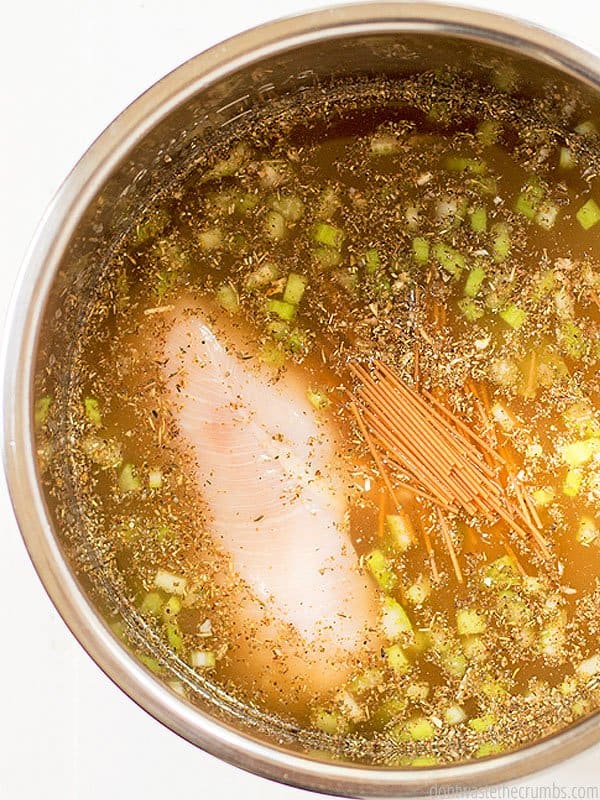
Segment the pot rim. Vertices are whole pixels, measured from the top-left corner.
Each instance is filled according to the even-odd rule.
[[[321,762],[261,742],[221,722],[174,694],[135,659],[111,632],[80,587],[63,556],[50,524],[36,475],[32,418],[32,381],[39,324],[53,279],[71,236],[85,209],[125,154],[159,122],[192,96],[241,67],[300,45],[357,34],[407,32],[436,34],[496,45],[548,64],[600,91],[600,58],[567,40],[527,22],[484,11],[438,4],[386,2],[336,6],[267,23],[235,36],[190,59],[157,82],[121,113],[96,139],[62,184],[42,219],[22,265],[7,316],[2,355],[3,393],[2,450],[11,500],[27,550],[48,595],[76,639],[107,676],[144,710],[182,737],[215,756],[251,772],[293,786],[345,796],[382,797],[436,793],[458,787],[469,788],[514,779],[552,765],[600,741],[600,716],[595,714],[562,731],[519,750],[479,761],[421,769],[389,769]]]

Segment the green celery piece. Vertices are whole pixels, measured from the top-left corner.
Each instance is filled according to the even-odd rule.
[[[545,192],[539,181],[535,178],[531,178],[523,188],[515,203],[514,210],[532,220],[534,219],[537,209],[544,197]]]
[[[574,497],[578,495],[582,485],[584,476],[583,470],[579,468],[572,468],[567,471],[563,484],[562,490],[564,495],[568,497]]]
[[[444,164],[445,168],[452,171],[464,172],[468,172],[472,174],[481,175],[486,173],[487,169],[485,162],[476,159],[460,156],[449,156],[445,159]]]
[[[475,298],[479,292],[486,275],[486,271],[483,267],[479,266],[471,269],[467,277],[464,290],[464,294],[468,297]]]
[[[234,287],[229,284],[223,284],[216,290],[216,297],[217,301],[222,308],[230,314],[234,314],[238,312],[240,306],[238,294]]]
[[[456,622],[459,635],[464,636],[469,636],[483,633],[487,627],[487,623],[485,619],[480,613],[473,609],[459,609],[456,614]]]
[[[262,347],[259,354],[260,361],[270,367],[277,369],[283,366],[285,362],[285,358],[284,354],[275,342],[267,342]]]
[[[576,166],[576,162],[575,158],[571,149],[565,146],[560,148],[559,157],[559,168],[566,170],[572,169]]]
[[[388,592],[393,590],[397,582],[397,577],[389,560],[380,549],[375,549],[365,556],[365,563],[380,588]]]
[[[429,241],[422,237],[414,237],[412,244],[413,256],[416,262],[420,264],[426,264],[429,258],[430,248]]]
[[[476,303],[471,297],[466,297],[459,300],[458,306],[461,313],[468,322],[472,323],[484,316],[484,310],[476,304]]]
[[[483,233],[487,231],[487,212],[485,206],[479,206],[473,210],[470,215],[470,222],[472,230],[476,233]]]
[[[158,592],[149,592],[144,597],[140,605],[140,610],[155,616],[160,615],[163,605],[163,600],[161,596]]]
[[[511,241],[510,232],[508,226],[504,223],[497,223],[492,228],[492,248],[494,259],[498,264],[505,261],[510,251]]]
[[[410,660],[406,655],[403,649],[397,644],[393,644],[389,646],[382,648],[382,652],[393,672],[400,674],[408,672],[411,668]]]
[[[465,266],[465,258],[461,253],[443,242],[436,242],[433,247],[433,255],[442,268],[455,277],[460,275]]]
[[[485,732],[495,725],[497,721],[496,717],[492,714],[486,714],[480,717],[471,718],[467,723],[470,728],[476,732],[479,733]]]
[[[267,285],[275,280],[279,277],[279,270],[276,264],[272,262],[265,262],[257,267],[245,280],[245,288],[249,291],[254,291]]]
[[[36,428],[40,428],[44,426],[48,420],[49,412],[52,402],[52,398],[48,395],[38,399],[35,403],[34,412],[34,421]]]
[[[317,222],[313,228],[313,238],[316,243],[336,249],[340,249],[344,239],[344,232],[339,228],[324,222]]]
[[[483,579],[484,585],[496,589],[505,589],[519,583],[520,578],[516,564],[510,556],[506,555],[500,557],[486,566]]]
[[[98,428],[102,427],[102,420],[99,402],[96,398],[86,397],[84,400],[84,405],[85,415],[89,422]]]
[[[307,283],[307,279],[303,276],[297,273],[291,272],[288,277],[283,295],[283,301],[296,307],[302,299]]]
[[[183,639],[176,622],[167,622],[165,625],[167,640],[171,648],[176,651],[180,651],[183,646]]]
[[[135,474],[133,464],[125,463],[121,470],[118,477],[118,485],[121,492],[126,493],[139,490],[141,485],[139,480]]]
[[[483,742],[477,749],[474,754],[474,758],[482,758],[487,757],[501,753],[504,749],[504,746],[498,743],[494,742]]]
[[[600,207],[592,197],[576,212],[576,219],[584,230],[588,230],[600,221]]]
[[[273,240],[280,240],[285,237],[287,230],[285,217],[278,211],[270,210],[265,217],[263,229],[266,235]]]
[[[511,303],[499,313],[500,318],[508,325],[515,330],[519,329],[524,323],[527,317],[527,312],[515,304]]]
[[[266,304],[266,308],[269,313],[275,314],[281,319],[287,321],[293,320],[296,314],[296,306],[283,300],[273,299],[269,299]]]
[[[368,274],[372,274],[378,271],[381,266],[381,262],[379,254],[376,249],[369,249],[365,255],[365,270]]]
[[[500,128],[500,123],[492,119],[485,120],[478,124],[475,135],[479,142],[484,146],[489,146],[495,144],[499,138]]]
[[[328,407],[331,403],[331,401],[324,391],[317,389],[307,388],[307,396],[310,403],[316,410],[322,410]]]
[[[580,359],[584,357],[588,348],[588,342],[581,328],[573,322],[567,322],[560,325],[559,337],[561,346],[566,353],[568,355],[575,359]]]

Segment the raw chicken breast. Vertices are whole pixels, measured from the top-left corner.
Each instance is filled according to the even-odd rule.
[[[346,494],[339,468],[335,467],[335,431],[319,419],[307,400],[307,384],[289,369],[275,382],[272,371],[260,366],[230,329],[227,334],[210,325],[205,309],[197,305],[191,309],[180,306],[166,340],[164,371],[174,404],[174,414],[180,430],[195,456],[198,485],[212,535],[219,548],[229,557],[235,580],[223,583],[236,620],[237,635],[230,655],[256,673],[255,686],[270,695],[290,699],[321,692],[340,684],[366,650],[372,649],[377,618],[375,592],[370,580],[363,575],[347,531]]]

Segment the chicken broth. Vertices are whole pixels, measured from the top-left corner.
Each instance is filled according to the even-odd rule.
[[[596,710],[600,699],[600,378],[600,188],[597,177],[598,132],[579,105],[556,94],[535,102],[498,88],[475,92],[467,80],[426,74],[404,82],[361,84],[307,96],[304,110],[290,107],[243,130],[155,199],[110,255],[107,276],[84,323],[65,403],[58,401],[51,367],[40,376],[35,412],[42,479],[59,514],[65,515],[65,462],[72,491],[133,612],[178,660],[241,701],[319,735],[319,749],[348,758],[393,766],[425,766],[493,755],[539,739]],[[180,692],[188,692],[162,659],[139,648],[138,656]],[[114,632],[128,640],[127,626],[115,621]]]

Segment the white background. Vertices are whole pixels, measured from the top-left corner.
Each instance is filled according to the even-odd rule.
[[[0,94],[3,112],[0,123],[0,318],[2,322],[17,269],[39,218],[59,184],[88,145],[123,108],[157,79],[196,53],[241,30],[277,16],[310,9],[313,0],[260,0],[259,4],[241,0],[28,0],[0,0]],[[0,800],[101,800],[179,798],[230,798],[239,795],[266,800],[305,797],[299,790],[273,784],[224,764],[181,741],[135,706],[100,672],[72,638],[48,600],[34,572],[18,534],[2,477],[0,481]],[[600,14],[591,0],[491,0],[478,6],[526,17],[600,51]],[[526,785],[597,785],[599,747],[552,771],[526,781]]]

